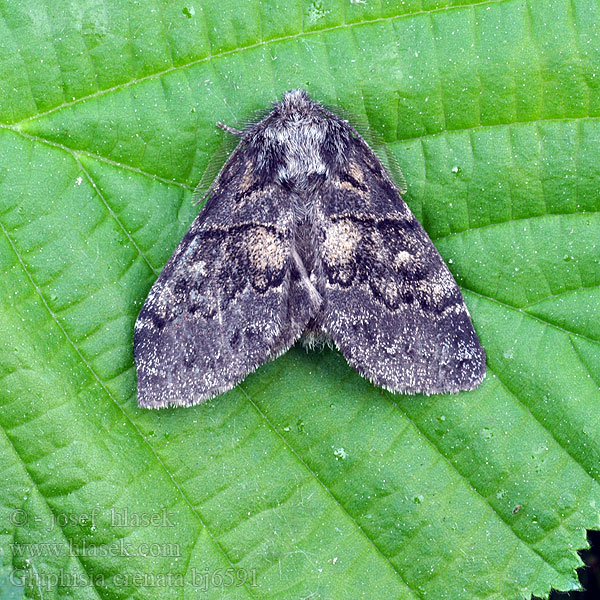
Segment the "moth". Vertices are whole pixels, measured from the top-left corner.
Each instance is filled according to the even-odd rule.
[[[476,334],[459,288],[429,237],[408,208],[379,158],[352,126],[299,89],[286,92],[264,119],[239,131],[222,126],[241,138],[207,193],[207,201],[151,289],[135,324],[134,351],[138,382],[138,404],[143,407],[190,406],[231,389],[264,362],[283,354],[302,336],[309,346],[324,343],[335,345],[354,369],[375,384],[394,392],[432,394],[477,388],[485,374],[485,353]]]

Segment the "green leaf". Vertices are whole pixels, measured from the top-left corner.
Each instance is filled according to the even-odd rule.
[[[23,597],[23,588],[22,581],[14,571],[7,565],[3,566],[2,561],[2,557],[0,554],[0,600],[21,600]]]
[[[596,0],[409,0],[401,2],[365,0],[128,2],[3,0],[0,15],[0,529],[3,563],[23,576],[26,598],[292,598],[513,599],[577,588],[578,549],[586,547],[585,529],[599,527],[600,477],[600,3]],[[386,394],[359,377],[336,351],[310,352],[297,348],[257,371],[233,391],[193,409],[147,411],[136,408],[132,339],[133,323],[151,285],[196,214],[191,194],[224,138],[215,121],[238,126],[287,90],[301,85],[320,101],[339,106],[367,121],[399,161],[408,184],[407,200],[457,277],[488,356],[488,377],[477,391],[450,396],[414,397]]]

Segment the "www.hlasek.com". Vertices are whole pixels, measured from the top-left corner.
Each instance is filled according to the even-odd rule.
[[[38,557],[80,556],[101,557],[115,556],[124,557],[157,557],[161,556],[180,557],[181,553],[180,545],[176,543],[155,543],[143,542],[134,544],[124,539],[119,539],[110,543],[99,545],[91,544],[85,540],[75,542],[71,540],[64,542],[15,543],[10,544],[13,555],[17,557],[33,558]]]

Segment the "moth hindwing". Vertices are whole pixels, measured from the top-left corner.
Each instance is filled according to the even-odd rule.
[[[479,385],[485,374],[485,357],[458,286],[426,233],[408,208],[377,156],[350,124],[311,99],[303,90],[288,91],[263,120],[246,128],[238,144],[210,188],[206,204],[164,268],[150,292],[135,325],[134,352],[138,378],[138,401],[141,407],[158,408],[170,405],[192,405],[230,389],[263,363],[283,353],[300,338],[332,342],[361,375],[394,392],[431,394],[471,389]]]

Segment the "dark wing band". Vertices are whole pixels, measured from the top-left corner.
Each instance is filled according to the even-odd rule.
[[[323,328],[354,368],[377,385],[399,392],[428,394],[473,389],[482,381],[485,373],[485,354],[473,328],[467,308],[456,283],[429,237],[405,204],[370,148],[359,137],[353,144],[347,171],[331,181],[315,204],[315,219],[319,240],[319,278],[322,282],[324,299]]]
[[[140,406],[156,408],[172,405],[192,405],[230,389],[263,362],[285,351],[301,334],[309,318],[310,302],[303,287],[292,256],[293,234],[293,210],[290,197],[277,184],[253,187],[252,168],[241,155],[224,168],[205,206],[166,265],[149,294],[135,325],[134,351],[138,380],[138,402]],[[290,294],[297,300],[290,303]]]

